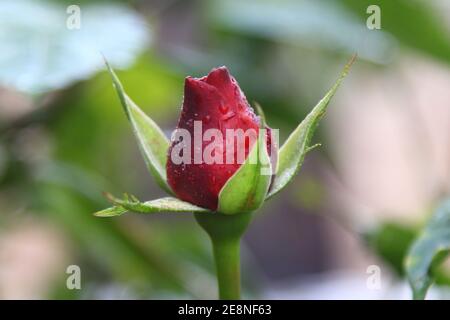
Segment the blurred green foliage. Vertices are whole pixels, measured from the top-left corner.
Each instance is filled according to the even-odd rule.
[[[411,227],[392,222],[384,222],[373,231],[368,233],[365,237],[369,247],[373,248],[374,252],[382,258],[384,262],[388,264],[395,272],[397,276],[402,277],[406,274],[403,266],[405,257],[410,246],[417,234],[417,230]]]
[[[448,63],[450,62],[450,32],[445,25],[444,16],[439,16],[436,2],[431,1],[387,0],[344,0],[339,2],[359,17],[362,23],[367,18],[366,9],[369,5],[377,5],[381,8],[382,16],[382,29],[395,36],[396,40],[405,46],[419,51]]]
[[[413,291],[413,297],[416,299],[425,299],[428,290],[435,280],[435,275],[437,272],[440,282],[445,281],[445,273],[440,272],[439,268],[448,256],[450,252],[450,199],[447,199],[438,205],[433,214],[408,251],[406,258],[404,262],[407,276]]]

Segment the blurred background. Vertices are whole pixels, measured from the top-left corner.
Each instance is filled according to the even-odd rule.
[[[227,65],[250,100],[262,104],[271,127],[280,129],[281,143],[328,90],[354,52],[359,58],[332,103],[313,140],[323,144],[308,155],[298,177],[286,190],[268,202],[258,214],[245,237],[242,249],[245,298],[292,299],[408,299],[412,296],[404,278],[403,261],[406,251],[436,205],[450,193],[450,1],[441,0],[366,0],[318,1],[308,0],[112,1],[0,0],[0,298],[51,299],[216,298],[214,270],[208,239],[189,214],[127,215],[111,219],[98,219],[91,214],[110,205],[102,196],[102,190],[118,194],[129,192],[146,201],[164,195],[149,175],[102,60],[102,53],[112,63],[131,98],[170,135],[180,111],[184,76],[203,76],[213,67]],[[429,298],[449,298],[450,261],[444,263]],[[81,291],[66,288],[67,269],[71,264],[81,267]],[[369,30],[367,6],[375,4],[381,8],[381,30]],[[75,13],[74,4],[81,9],[80,29],[66,22]],[[374,269],[380,271],[380,287],[367,284]]]

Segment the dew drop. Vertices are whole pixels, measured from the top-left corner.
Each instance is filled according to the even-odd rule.
[[[192,127],[193,125],[193,119],[188,119],[185,123],[187,127]]]
[[[237,114],[233,111],[231,111],[227,113],[223,116],[222,115],[222,120],[226,121],[229,120],[235,116]]]
[[[242,96],[242,92],[239,87],[236,86],[234,89],[234,95],[236,99],[240,99]]]
[[[222,114],[226,114],[227,113],[229,109],[226,105],[222,104],[219,105],[219,110]]]
[[[209,123],[211,119],[210,115],[205,115],[207,116],[204,116],[202,120],[204,124],[205,124]]]

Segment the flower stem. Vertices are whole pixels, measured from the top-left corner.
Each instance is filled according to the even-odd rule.
[[[240,239],[235,240],[233,239],[229,241],[216,241],[212,240],[213,251],[216,268],[219,291],[219,299],[240,299]]]
[[[240,240],[251,220],[251,213],[244,213],[232,215],[227,215],[219,213],[196,213],[195,217],[200,226],[207,232],[211,239],[215,263],[219,290],[219,299],[240,299]]]

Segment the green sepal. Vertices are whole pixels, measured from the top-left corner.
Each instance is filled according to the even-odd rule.
[[[351,66],[356,58],[356,54],[347,64],[344,68],[339,78],[332,87],[307,116],[291,134],[280,149],[278,156],[277,168],[275,172],[275,176],[270,190],[267,196],[268,199],[283,189],[292,179],[300,169],[307,152],[317,146],[309,146],[311,139],[320,120],[323,116],[331,99],[334,95],[342,81],[348,73]]]
[[[188,212],[203,213],[210,212],[208,209],[202,208],[176,198],[171,197],[167,197],[149,201],[141,202],[135,197],[126,193],[124,199],[116,198],[109,193],[105,193],[106,198],[115,206],[94,213],[95,216],[102,217],[109,217],[121,215],[128,211],[139,213],[159,213],[164,212],[173,213]]]
[[[139,147],[149,170],[152,175],[156,180],[159,186],[172,195],[173,193],[167,182],[166,171],[167,154],[170,143],[166,136],[156,123],[148,116],[129,98],[114,71],[105,59],[106,66],[112,78],[113,83],[125,112],[132,126],[134,134],[138,142]]]
[[[263,203],[267,194],[270,184],[272,175],[272,170],[269,156],[267,150],[265,122],[263,116],[261,116],[257,142],[254,144],[245,161],[234,174],[225,184],[222,188],[219,194],[218,211],[224,214],[235,214],[254,211],[260,207]]]

